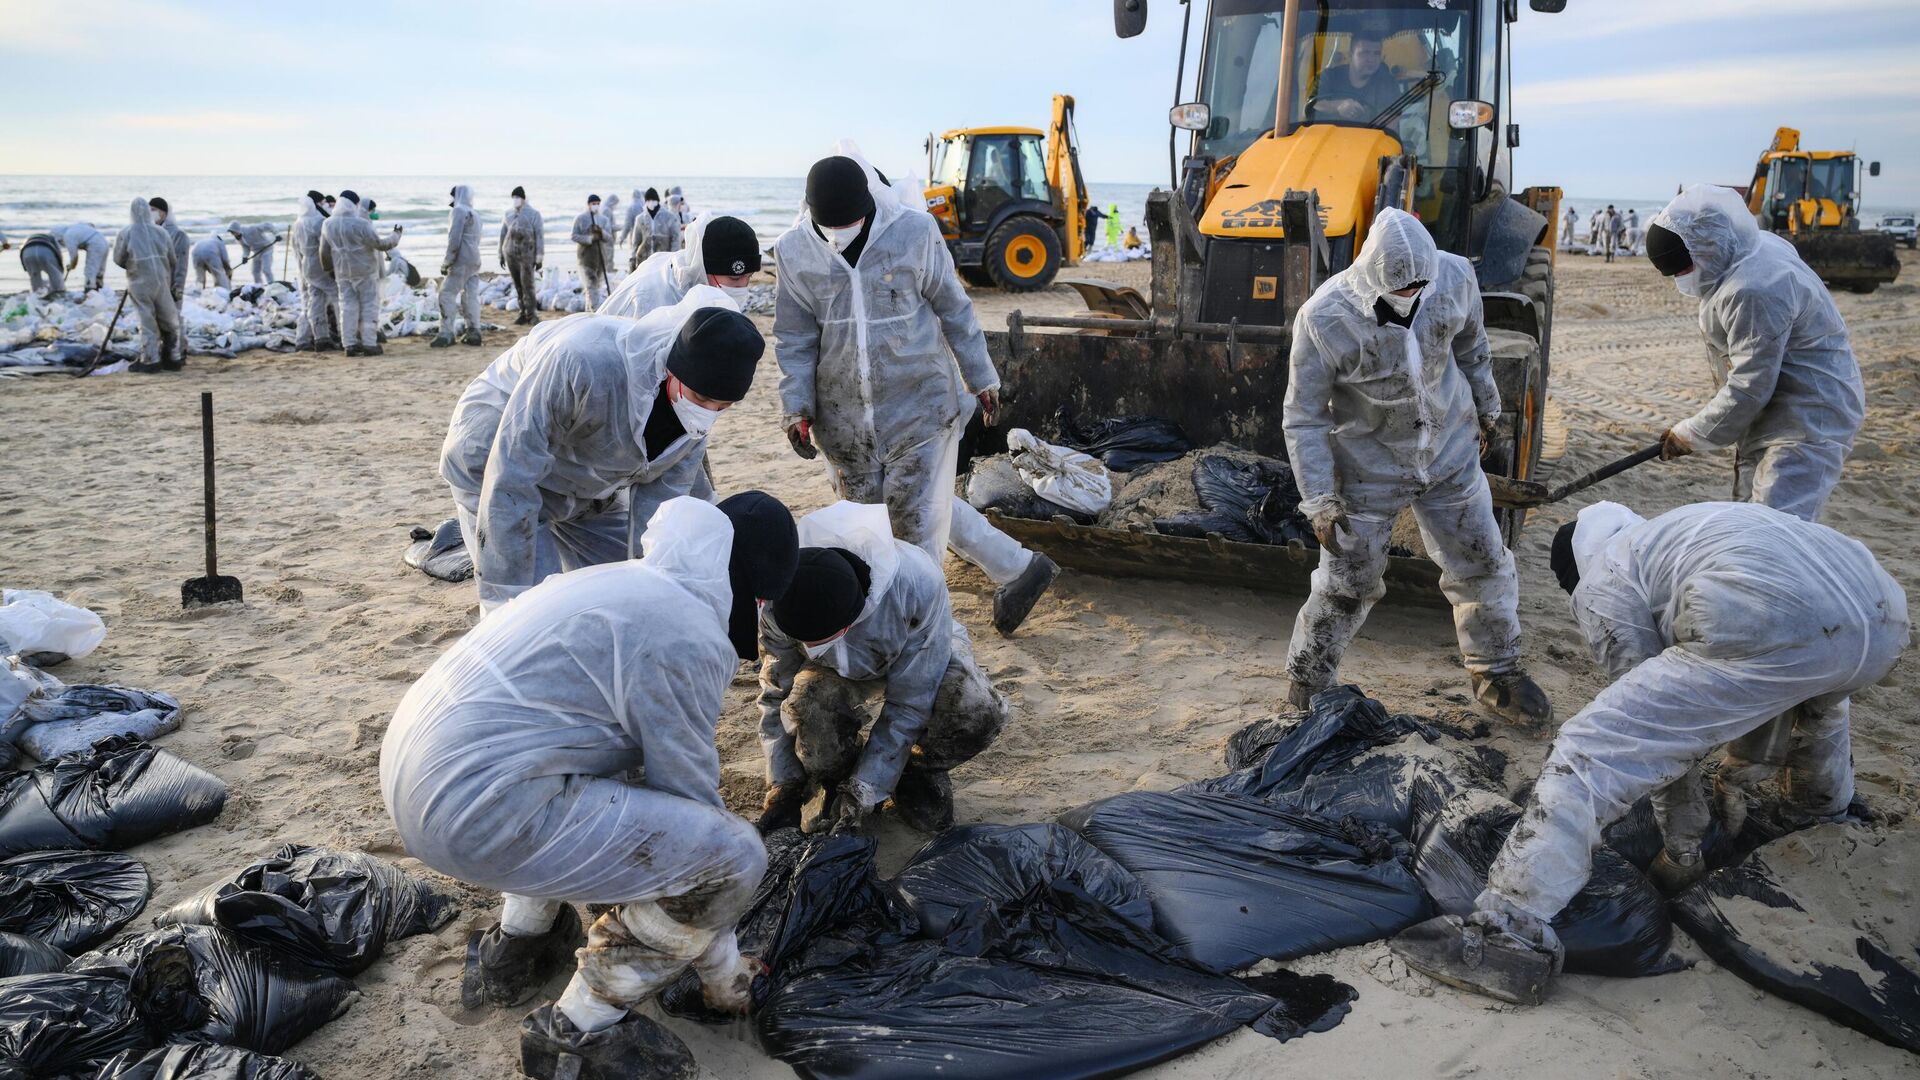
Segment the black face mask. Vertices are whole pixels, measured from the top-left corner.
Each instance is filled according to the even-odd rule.
[[[1570,521],[1555,532],[1550,549],[1550,566],[1560,586],[1571,596],[1580,582],[1579,570],[1573,547],[1573,538],[1578,521]]]

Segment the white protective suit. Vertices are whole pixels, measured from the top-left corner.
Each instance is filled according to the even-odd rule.
[[[264,222],[246,225],[230,222],[227,231],[236,237],[240,244],[243,258],[249,260],[252,282],[259,284],[269,284],[274,280],[272,272],[272,258],[269,251],[281,237],[273,224]]]
[[[186,281],[189,272],[191,243],[186,233],[177,226],[169,213],[166,221],[159,225],[168,236],[174,259],[174,268],[170,286],[170,293],[177,311],[183,301]]]
[[[224,236],[216,234],[197,242],[191,249],[191,265],[197,288],[205,288],[210,276],[214,285],[223,289],[231,289],[232,285],[230,277],[233,267]]]
[[[497,248],[498,261],[509,271],[524,322],[528,319],[539,307],[534,272],[544,264],[544,224],[542,215],[528,203],[523,202],[522,206],[509,208],[503,218]]]
[[[650,256],[619,285],[595,310],[602,314],[638,318],[657,308],[677,303],[693,285],[705,283],[708,275],[703,259],[702,242],[706,227],[714,218],[709,216],[696,221],[686,232],[684,246],[678,251],[657,253]]]
[[[1283,416],[1286,443],[1306,516],[1337,506],[1349,516],[1341,553],[1323,547],[1309,600],[1299,611],[1288,655],[1288,673],[1296,684],[1316,691],[1335,684],[1341,657],[1385,589],[1383,578],[1394,519],[1411,504],[1430,557],[1442,568],[1441,587],[1452,603],[1461,653],[1468,671],[1484,676],[1517,672],[1520,642],[1516,571],[1498,528],[1479,454],[1479,427],[1501,410],[1474,272],[1466,259],[1438,251],[1425,227],[1409,214],[1383,209],[1353,265],[1324,282],[1297,316]],[[1382,320],[1375,313],[1379,298],[1416,280],[1428,281],[1408,328]]]
[[[83,279],[83,290],[102,289],[105,269],[111,245],[104,235],[90,223],[77,223],[58,230],[69,261],[67,269],[72,270],[77,266],[82,252],[87,256]]]
[[[574,221],[570,237],[576,245],[577,262],[586,296],[587,311],[596,312],[607,297],[608,281],[611,269],[614,231],[611,218],[603,211],[581,211]],[[600,230],[599,239],[595,237],[594,230],[597,226]]]
[[[453,338],[456,316],[463,318],[465,331],[476,343],[480,328],[479,286],[481,227],[479,219],[472,207],[470,186],[462,184],[454,187],[449,218],[447,243],[441,269],[442,280],[438,295],[438,305],[441,321],[439,337],[447,340]]]
[[[175,245],[165,230],[152,224],[152,211],[144,199],[135,198],[131,203],[129,224],[117,234],[112,251],[112,262],[126,271],[128,298],[141,329],[141,363],[179,362],[183,357],[184,342],[178,310],[172,291],[175,267]]]
[[[488,612],[554,573],[631,558],[657,505],[684,494],[711,501],[713,492],[703,466],[707,438],[682,435],[655,460],[647,457],[644,430],[661,391],[668,351],[685,321],[704,306],[738,310],[720,289],[696,285],[680,303],[637,320],[585,315],[541,324],[502,355],[469,385],[456,407],[442,451],[441,474],[451,487],[467,548],[473,555],[481,607]]]
[[[1693,259],[1699,294],[1699,318],[1717,391],[1707,405],[1672,430],[1697,451],[1732,446],[1736,448],[1736,496],[1815,521],[1841,472],[1864,416],[1864,388],[1847,329],[1826,287],[1786,240],[1760,230],[1738,195],[1729,189],[1703,185],[1689,188],[1653,220],[1681,237]]]
[[[378,232],[365,214],[364,207],[342,198],[331,216],[322,225],[320,253],[323,268],[334,276],[339,298],[343,344],[365,348],[377,345],[381,303],[382,253],[398,245],[401,234],[395,231]]]
[[[322,264],[320,251],[323,225],[327,219],[309,196],[301,195],[299,214],[290,230],[290,241],[294,248],[294,257],[299,267],[301,308],[296,328],[296,347],[304,349],[319,343],[333,341],[333,327],[338,318],[338,296],[333,276]]]
[[[43,294],[48,300],[66,295],[65,276],[65,257],[62,239],[56,233],[39,233],[29,237],[20,247],[20,263],[29,280],[29,292]]]
[[[680,250],[683,245],[683,222],[674,210],[662,203],[656,210],[647,210],[643,204],[634,234],[634,257],[641,262],[656,253],[669,253]]]
[[[637,242],[635,230],[636,223],[644,211],[644,193],[637,188],[631,191],[632,200],[627,207],[616,239],[623,245]]]
[[[1853,794],[1848,717],[1848,695],[1883,679],[1910,641],[1905,593],[1859,542],[1828,528],[1750,503],[1693,504],[1648,521],[1611,502],[1583,509],[1572,543],[1581,578],[1571,597],[1574,614],[1598,661],[1615,681],[1561,728],[1521,821],[1491,868],[1482,909],[1510,904],[1546,922],[1584,886],[1601,832],[1644,795],[1653,794],[1668,851],[1696,854],[1710,819],[1696,769],[1707,754],[1791,710],[1797,710],[1785,788],[1799,808],[1818,817],[1843,813]]]
[[[808,661],[803,645],[778,627],[769,604],[761,616],[760,734],[770,785],[812,779],[829,784],[850,776],[866,787],[874,805],[892,793],[911,756],[915,767],[944,771],[970,759],[990,744],[1006,721],[1006,707],[977,665],[966,630],[952,618],[945,575],[922,549],[893,537],[884,507],[840,501],[798,521],[800,546],[849,550],[866,563],[870,577],[865,606],[847,632],[822,658]],[[864,688],[828,685],[837,681],[884,684],[884,702],[854,765],[856,728],[843,732],[806,730],[849,720],[835,705],[861,701]]]
[[[638,1002],[692,964],[706,980],[739,964],[734,928],[765,870],[765,850],[753,827],[724,808],[714,731],[738,658],[727,636],[733,528],[720,509],[683,497],[662,504],[647,530],[644,557],[555,577],[476,627],[438,659],[402,699],[382,745],[380,778],[387,808],[409,853],[451,877],[508,893],[506,922],[541,931],[565,901],[622,905],[596,923],[570,996],[588,992],[619,1007]],[[644,782],[617,779],[644,766]]]
[[[933,217],[903,204],[901,196],[864,163],[876,208],[854,265],[831,247],[806,213],[774,245],[779,274],[774,329],[784,427],[809,420],[813,442],[826,457],[830,482],[839,498],[888,506],[895,536],[921,547],[938,563],[944,556],[957,499],[953,495],[959,436],[973,410],[973,396],[1000,385],[975,314]]]

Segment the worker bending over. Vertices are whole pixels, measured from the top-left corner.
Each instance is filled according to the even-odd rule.
[[[694,287],[680,303],[638,320],[589,314],[541,324],[510,348],[469,385],[456,407],[442,451],[441,472],[452,489],[464,539],[473,558],[481,608],[488,612],[555,572],[634,558],[653,509],[675,496],[713,497],[703,463],[708,435],[722,412],[746,396],[765,341],[722,291],[704,285]]]
[[[655,253],[625,278],[598,309],[601,314],[638,318],[657,308],[676,304],[694,285],[704,283],[723,290],[744,312],[748,300],[750,278],[761,269],[762,255],[756,233],[742,220],[728,216],[708,216],[697,221],[685,232],[685,245],[677,251]]]
[[[1321,551],[1309,599],[1298,614],[1287,658],[1290,704],[1305,709],[1314,694],[1335,686],[1342,657],[1375,603],[1383,596],[1387,549],[1397,514],[1411,506],[1428,554],[1441,567],[1440,587],[1452,603],[1459,645],[1479,705],[1497,717],[1526,724],[1545,723],[1553,713],[1545,694],[1520,666],[1517,573],[1498,527],[1480,457],[1501,411],[1474,271],[1466,259],[1438,251],[1425,227],[1413,215],[1382,209],[1353,265],[1328,279],[1298,311],[1282,422],[1290,461]]]
[[[953,822],[952,787],[947,771],[984,751],[1004,726],[1008,708],[977,665],[966,630],[952,619],[944,574],[924,549],[893,537],[885,508],[842,501],[805,517],[799,523],[801,554],[792,587],[761,614],[760,731],[769,780],[761,831],[800,825],[802,805],[817,788],[831,792],[816,828],[857,829],[887,799],[910,827],[936,834]],[[877,693],[882,701],[875,720],[866,701]]]
[[[234,269],[224,236],[215,232],[195,244],[190,250],[191,266],[197,288],[206,289],[210,277],[214,286],[231,290],[231,274]]]
[[[1717,391],[1704,408],[1663,435],[1663,457],[1668,460],[1698,451],[1735,446],[1735,498],[1761,503],[1810,521],[1817,520],[1847,458],[1864,416],[1864,387],[1845,325],[1825,285],[1784,238],[1761,231],[1739,196],[1730,189],[1700,184],[1679,195],[1649,225],[1645,241],[1649,259],[1685,295],[1699,300],[1699,318]]]
[[[765,871],[766,852],[752,825],[724,809],[714,732],[726,689],[741,659],[753,656],[753,637],[730,638],[729,625],[752,627],[757,604],[785,593],[796,558],[795,526],[786,508],[770,496],[751,491],[715,505],[685,497],[661,505],[646,531],[643,557],[556,576],[481,623],[444,654],[403,697],[382,745],[381,782],[387,808],[409,853],[448,876],[505,893],[501,920],[470,940],[462,998],[469,1008],[521,1003],[577,958],[577,968],[559,1001],[536,1010],[523,1024],[522,1067],[532,1077],[625,1076],[624,1059],[673,1036],[631,1011],[690,967],[698,974],[710,1007],[743,1013],[757,964],[739,953],[734,929]],[[614,905],[584,935],[572,902]]]
[[[251,262],[251,280],[257,284],[269,284],[274,280],[271,268],[272,256],[268,253],[281,239],[277,229],[270,223],[264,222],[244,225],[237,222],[229,222],[226,231],[236,239],[240,245],[243,263]]]
[[[808,460],[824,452],[831,486],[843,500],[886,505],[895,537],[921,547],[939,567],[949,543],[997,583],[994,623],[1002,634],[1013,633],[1058,574],[1058,565],[1002,534],[953,492],[960,436],[977,406],[990,424],[998,407],[999,380],[975,314],[933,217],[906,207],[885,179],[852,157],[836,155],[815,163],[807,178],[805,215],[775,243],[778,280],[774,329],[784,424],[795,453]]]
[[[86,221],[67,226],[58,231],[68,258],[66,269],[70,272],[79,267],[82,253],[86,254],[86,264],[83,279],[83,291],[89,293],[103,288],[105,270],[111,245],[98,228]]]
[[[1853,799],[1848,696],[1884,678],[1910,642],[1905,593],[1861,543],[1833,530],[1754,503],[1696,503],[1647,521],[1615,503],[1588,506],[1554,537],[1551,562],[1594,656],[1614,682],[1561,728],[1524,814],[1495,860],[1468,924],[1497,948],[1534,950],[1558,963],[1562,948],[1549,923],[1585,885],[1602,830],[1650,794],[1665,846],[1651,870],[1655,881],[1671,894],[1704,876],[1700,850],[1712,816],[1699,769],[1707,754],[1791,712],[1792,741],[1779,782],[1788,804],[1806,824],[1839,818]],[[1734,830],[1745,816],[1746,788],[1774,770],[1753,770],[1730,749],[1717,781]],[[1457,981],[1481,989],[1470,969]]]

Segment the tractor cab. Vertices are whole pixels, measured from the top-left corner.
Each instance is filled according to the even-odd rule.
[[[1048,286],[1061,266],[1076,263],[1082,250],[1086,198],[1072,132],[1072,98],[1061,95],[1055,97],[1053,133],[1026,127],[983,127],[952,130],[928,139],[929,175],[927,206],[938,222],[959,270],[973,284],[1024,292]]]

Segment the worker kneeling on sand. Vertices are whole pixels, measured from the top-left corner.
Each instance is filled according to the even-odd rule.
[[[952,790],[947,771],[979,754],[1000,733],[1008,708],[977,665],[967,633],[951,616],[945,576],[924,549],[893,537],[885,506],[840,502],[805,517],[799,523],[801,554],[792,587],[761,614],[761,742],[766,755],[769,785],[760,826],[763,832],[801,824],[801,807],[815,788],[830,792],[816,828],[856,829],[887,799],[913,828],[936,833],[952,823]],[[878,719],[872,719],[866,701],[878,690],[882,698]],[[871,719],[871,729],[862,746],[860,735]]]
[[[1453,605],[1459,645],[1481,707],[1512,722],[1545,723],[1553,713],[1544,692],[1521,670],[1517,573],[1497,525],[1480,455],[1501,410],[1474,272],[1467,260],[1437,250],[1425,227],[1411,215],[1387,208],[1378,215],[1354,265],[1327,280],[1299,310],[1282,419],[1286,443],[1306,514],[1322,547],[1309,600],[1299,611],[1287,659],[1291,704],[1305,709],[1313,695],[1334,685],[1342,656],[1381,595],[1389,541],[1397,514],[1411,505],[1427,550],[1442,571],[1440,586]]]
[[[1620,505],[1602,502],[1587,508],[1553,538],[1552,565],[1592,651],[1614,682],[1561,728],[1526,809],[1496,860],[1466,926],[1434,927],[1435,974],[1455,983],[1516,1000],[1498,973],[1512,965],[1462,963],[1458,940],[1473,933],[1508,956],[1533,957],[1543,981],[1549,957],[1557,970],[1562,948],[1549,923],[1586,884],[1602,830],[1650,794],[1665,846],[1650,872],[1665,892],[1677,892],[1702,878],[1701,846],[1712,816],[1700,766],[1711,750],[1727,745],[1717,782],[1718,799],[1733,830],[1745,819],[1746,789],[1778,772],[1787,804],[1810,824],[1843,816],[1853,796],[1848,696],[1884,678],[1910,642],[1905,593],[1861,543],[1826,527],[1751,503],[1697,503],[1646,521]],[[1785,713],[1792,717],[1783,770],[1749,762],[1744,739]]]
[[[449,649],[403,697],[382,746],[380,778],[387,807],[408,852],[444,874],[506,894],[501,921],[471,939],[462,998],[469,1008],[518,1004],[574,961],[583,933],[571,902],[613,904],[586,932],[574,976],[559,1001],[532,1012],[523,1025],[522,1068],[536,1078],[554,1078],[570,1054],[571,1076],[641,1075],[623,1058],[674,1037],[630,1011],[691,967],[698,974],[711,1007],[744,1012],[756,964],[739,954],[734,930],[765,870],[766,852],[752,825],[724,808],[714,728],[739,660],[754,656],[754,614],[759,603],[785,593],[798,555],[794,523],[786,508],[770,496],[750,491],[715,505],[685,497],[661,505],[646,532],[644,558],[562,574],[516,600]]]
[[[452,489],[463,536],[473,557],[481,607],[488,612],[553,573],[635,557],[654,508],[681,494],[711,500],[713,491],[703,465],[708,436],[720,414],[746,395],[765,341],[722,291],[702,284],[678,303],[639,320],[588,314],[541,324],[490,365],[462,394],[442,449],[441,473]]]
[[[1764,504],[1810,521],[1817,520],[1845,462],[1864,417],[1864,387],[1847,329],[1827,288],[1787,240],[1760,230],[1741,197],[1728,188],[1703,185],[1689,188],[1652,220],[1645,239],[1649,259],[1686,296],[1698,298],[1700,322],[1717,391],[1704,408],[1663,435],[1663,459],[1734,445],[1736,498]]]

